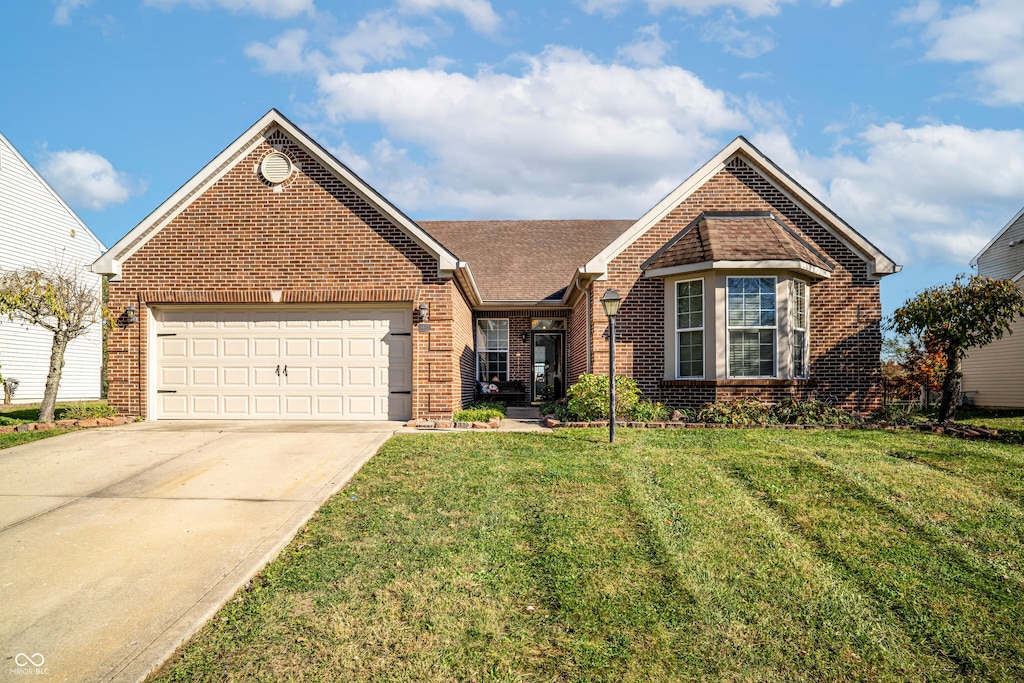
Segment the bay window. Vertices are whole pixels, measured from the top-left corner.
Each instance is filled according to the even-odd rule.
[[[777,324],[776,289],[777,279],[773,277],[728,277],[726,307],[728,335],[728,376],[737,378],[772,377],[776,376],[776,342]]]
[[[793,315],[792,324],[792,359],[793,377],[803,378],[808,376],[808,357],[807,326],[808,310],[807,283],[801,280],[793,280],[791,310]]]
[[[677,378],[704,378],[704,296],[703,279],[676,282],[676,338],[678,354]]]

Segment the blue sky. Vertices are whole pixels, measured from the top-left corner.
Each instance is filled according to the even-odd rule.
[[[500,0],[390,0],[379,2],[312,0],[37,0],[7,3],[0,13],[0,57],[5,64],[0,129],[108,246],[114,243],[270,108],[277,107],[413,218],[636,218],[739,134],[744,135],[906,269],[883,282],[883,306],[888,313],[917,290],[951,279],[1024,204],[1024,4],[1017,0],[575,0],[538,3]]]

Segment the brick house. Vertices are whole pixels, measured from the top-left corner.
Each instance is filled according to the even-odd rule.
[[[607,372],[608,343],[600,296],[613,287],[624,297],[617,323],[617,370],[636,379],[647,397],[682,406],[741,396],[827,398],[849,408],[867,409],[880,403],[880,279],[900,268],[745,140],[739,137],[641,218],[615,221],[413,221],[278,112],[272,109],[98,260],[93,269],[110,277],[110,308],[123,316],[109,343],[109,401],[122,412],[157,419],[395,419],[447,417],[475,397],[479,380],[521,381],[526,401],[562,393],[584,372]]]

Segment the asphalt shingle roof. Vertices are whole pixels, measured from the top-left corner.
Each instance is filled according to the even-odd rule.
[[[649,270],[715,261],[756,261],[771,260],[800,261],[825,271],[833,271],[833,264],[806,243],[799,235],[779,221],[770,213],[708,213],[703,214],[671,240],[642,267]]]
[[[634,220],[489,220],[484,221],[417,221],[418,225],[459,258],[468,262],[483,299],[487,301],[559,301],[577,270],[632,225]]]

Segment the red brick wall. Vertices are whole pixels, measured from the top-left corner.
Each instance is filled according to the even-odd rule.
[[[133,303],[142,312],[140,324],[110,334],[109,400],[120,412],[146,416],[147,305],[174,301],[216,303],[243,302],[269,302],[269,290],[283,290],[285,302],[345,302],[406,301],[413,310],[421,303],[429,304],[431,333],[413,332],[413,417],[446,417],[462,403],[462,380],[459,357],[465,349],[465,336],[457,342],[453,334],[453,320],[464,321],[467,313],[454,283],[438,277],[436,260],[380,212],[279,131],[268,140],[291,156],[298,170],[279,192],[265,184],[254,170],[272,146],[262,140],[220,179],[201,189],[198,197],[123,264],[121,281],[110,284],[110,305],[116,312]]]
[[[568,350],[568,371],[567,386],[570,386],[578,381],[580,375],[587,372],[589,351],[587,334],[589,317],[588,298],[584,293],[578,299],[572,311],[570,328],[567,342]],[[587,291],[593,291],[591,286]]]
[[[810,374],[814,390],[779,387],[770,391],[768,387],[744,388],[727,384],[712,389],[693,389],[694,395],[724,400],[754,394],[770,399],[782,395],[813,396],[850,409],[869,409],[880,405],[881,310],[878,281],[868,277],[866,263],[745,162],[736,158],[709,180],[609,264],[608,282],[595,283],[592,340],[595,372],[608,372],[608,342],[601,335],[607,324],[599,300],[606,288],[615,288],[624,298],[617,321],[616,367],[619,374],[634,376],[645,396],[683,405],[692,403],[681,387],[663,388],[664,366],[664,293],[662,281],[640,279],[640,265],[703,211],[770,211],[826,254],[836,265],[831,278],[810,287]]]

